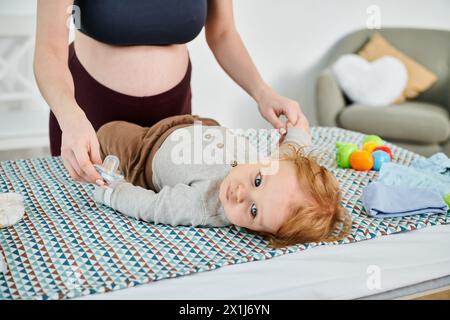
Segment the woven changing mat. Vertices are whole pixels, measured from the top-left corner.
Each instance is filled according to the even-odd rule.
[[[26,214],[23,220],[13,227],[0,230],[0,251],[9,267],[5,274],[0,273],[0,299],[62,299],[126,288],[166,278],[181,276],[214,269],[228,265],[272,258],[281,255],[311,248],[323,244],[317,243],[292,246],[280,249],[270,249],[264,240],[237,227],[209,228],[174,227],[147,223],[131,219],[93,201],[93,185],[72,182],[59,157],[0,162],[0,192],[19,192],[25,197]],[[312,129],[314,147],[330,155],[322,158],[321,163],[336,175],[343,190],[343,204],[353,215],[352,234],[338,244],[360,241],[394,233],[413,230],[433,225],[449,223],[449,214],[426,216],[419,215],[402,218],[374,219],[367,216],[360,200],[363,187],[376,178],[377,172],[359,172],[337,168],[334,157],[335,141],[353,142],[360,145],[364,135],[343,129],[317,127]],[[419,156],[404,149],[388,144],[392,148],[395,162],[406,165]]]

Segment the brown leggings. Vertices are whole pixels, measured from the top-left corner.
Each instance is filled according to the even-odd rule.
[[[75,98],[78,104],[82,109],[96,131],[104,124],[116,120],[122,120],[142,126],[151,126],[160,120],[175,115],[180,115],[191,114],[191,87],[190,85],[192,68],[190,58],[186,73],[183,79],[174,87],[165,92],[153,96],[139,97],[131,96],[116,92],[101,84],[90,75],[77,58],[72,42],[69,47],[68,65],[73,78],[75,90]],[[58,156],[61,152],[61,129],[54,114],[50,111],[49,125],[50,147],[52,156]]]
[[[204,126],[219,126],[220,124],[215,120],[207,118],[201,118],[195,115],[181,115],[179,116],[173,116],[162,120],[150,127],[144,127],[131,123],[123,121],[113,121],[102,126],[97,133],[100,145],[100,149],[102,160],[108,155],[114,155],[118,157],[120,161],[120,169],[124,175],[125,180],[133,184],[147,189],[156,190],[152,182],[152,161],[156,152],[167,137],[176,129],[192,125],[196,121],[201,121]]]

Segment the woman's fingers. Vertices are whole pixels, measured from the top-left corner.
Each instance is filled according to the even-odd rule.
[[[295,124],[299,119],[300,113],[301,113],[299,105],[295,102],[293,102],[288,104],[283,108],[283,112],[286,117],[287,117],[288,121]]]
[[[266,115],[266,120],[267,120],[271,123],[274,128],[278,129],[285,128],[285,124],[279,119],[277,115],[273,109],[270,109]]]
[[[100,148],[99,143],[97,138],[95,138],[94,141],[91,141],[90,148],[90,158],[93,164],[102,164],[101,156],[100,155]]]
[[[307,132],[310,133],[309,123],[308,120],[304,114],[300,111],[299,110],[299,115],[298,119],[296,123],[293,123],[293,126],[296,127],[301,128]]]
[[[293,111],[292,108],[288,108],[288,110],[292,110],[290,111],[292,113],[287,113],[286,115],[287,117],[296,118],[294,117],[293,113],[294,111],[297,117],[295,121],[291,121],[289,120],[293,125],[294,127],[298,127],[303,128],[306,132],[310,133],[309,121],[308,120],[301,110],[298,104],[293,109],[294,109]]]
[[[66,122],[62,135],[61,155],[65,159],[68,169],[71,169],[71,175],[75,176],[84,182],[94,183],[98,180],[103,180],[99,173],[96,170],[93,164],[101,164],[99,143],[94,129],[89,121],[84,114],[75,115],[72,121]]]
[[[96,180],[102,180],[102,179],[99,173],[97,172],[90,159],[88,153],[86,149],[81,147],[77,147],[74,152],[78,165],[82,172],[83,177],[86,182],[95,183]]]
[[[306,130],[309,134],[310,132],[309,122],[307,118],[302,113],[302,115],[299,119],[300,124],[305,130],[305,132]]]
[[[70,155],[65,154],[67,153],[62,153],[61,155],[63,163],[65,167],[68,171],[71,178],[72,179],[75,181],[82,181],[82,177],[78,174],[79,170],[79,168],[75,169],[74,166],[75,165],[76,167],[76,162],[74,157],[73,155],[73,160],[70,159]]]
[[[74,169],[77,173],[80,178],[78,181],[81,182],[86,182],[90,179],[89,178],[86,174],[81,168],[78,162],[74,153],[72,151],[69,157],[68,156],[69,161]]]
[[[92,142],[91,143],[91,147],[90,156],[91,160],[94,164],[98,164],[100,165],[103,163],[102,162],[100,154],[100,148],[99,143],[97,138],[94,138],[96,139]],[[96,180],[95,183],[100,186],[104,186],[105,184],[105,182],[102,177],[101,178]]]

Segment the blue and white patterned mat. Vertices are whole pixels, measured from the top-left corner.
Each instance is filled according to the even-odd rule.
[[[264,240],[237,227],[209,228],[176,227],[150,224],[132,219],[94,202],[92,195],[93,185],[75,183],[71,181],[59,157],[0,162],[0,192],[18,192],[25,196],[26,214],[23,220],[13,227],[0,230],[0,251],[8,266],[8,271],[0,276],[0,299],[62,299],[126,288],[154,281],[216,269],[228,265],[272,258],[281,255],[311,248],[322,243],[298,245],[280,249],[270,249]],[[352,234],[338,244],[348,243],[450,222],[450,215],[414,216],[404,218],[374,219],[367,216],[360,201],[363,187],[376,178],[377,172],[360,172],[336,168],[334,156],[335,141],[353,142],[360,145],[365,135],[337,128],[316,127],[312,129],[313,144],[326,154],[320,162],[337,176],[343,190],[343,204],[353,215]],[[407,165],[418,155],[389,144],[392,149],[395,162]]]

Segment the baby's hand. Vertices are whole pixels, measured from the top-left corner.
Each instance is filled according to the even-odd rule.
[[[98,186],[103,188],[107,188],[107,186],[104,181],[103,181],[99,179],[100,180],[96,180],[97,187]]]
[[[96,185],[94,185],[94,200],[98,203],[107,205],[104,198],[105,198],[105,193],[108,188],[113,189],[117,183],[115,182],[108,184],[100,180],[96,180]]]
[[[106,186],[101,186],[95,185],[93,195],[94,195],[94,199],[97,203],[104,204],[104,194],[107,188]]]

